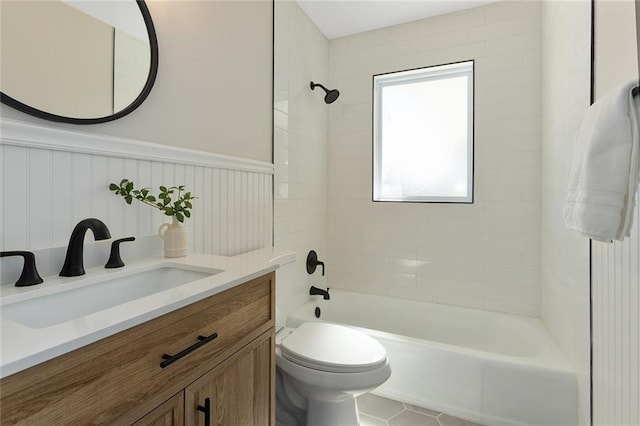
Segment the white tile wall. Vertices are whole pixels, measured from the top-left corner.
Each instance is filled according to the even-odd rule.
[[[543,37],[543,133],[542,182],[542,272],[542,319],[559,345],[563,349],[577,374],[579,389],[579,425],[590,425],[590,406],[589,253],[588,240],[566,229],[562,217],[562,212],[573,150],[573,143],[580,119],[589,105],[590,85],[590,1],[574,2],[544,2],[542,7]]]
[[[309,82],[314,81],[328,85],[328,41],[294,1],[278,0],[275,4],[275,106],[274,153],[275,172],[274,239],[277,246],[290,248],[297,252],[296,264],[286,266],[278,271],[277,304],[284,314],[303,303],[308,298],[308,290],[311,285],[326,287],[326,279],[320,275],[320,268],[313,276],[308,275],[305,268],[306,255],[312,249],[316,250],[321,260],[327,260],[327,156],[328,112],[336,104],[326,105],[323,100],[325,94],[319,89],[310,91]],[[333,265],[327,263],[327,271],[331,270]]]
[[[125,140],[4,121],[2,125],[0,152],[0,199],[2,204],[0,222],[0,250],[38,250],[56,247],[66,247],[71,232],[76,223],[85,218],[96,217],[107,223],[113,237],[155,235],[160,224],[167,220],[160,211],[136,202],[128,206],[123,199],[108,190],[108,184],[126,178],[133,180],[138,187],[170,186],[183,184],[197,196],[191,218],[186,223],[192,252],[232,255],[272,245],[272,164]]]
[[[540,236],[541,30],[539,2],[503,2],[333,40],[329,44],[330,85],[341,90],[341,98],[330,107],[329,158],[329,286],[361,291],[534,316],[540,315]],[[371,87],[373,74],[470,59],[475,59],[475,187],[475,203],[471,205],[371,203],[372,126],[371,107]]]

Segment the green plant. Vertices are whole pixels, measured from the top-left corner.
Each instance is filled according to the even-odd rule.
[[[124,198],[127,204],[131,204],[134,199],[160,210],[167,216],[175,216],[179,222],[183,222],[185,218],[190,218],[192,206],[191,200],[198,198],[193,196],[192,197],[191,192],[184,192],[186,187],[182,185],[170,187],[159,186],[159,193],[156,197],[150,194],[150,188],[135,189],[133,182],[126,179],[122,179],[119,185],[111,183],[108,188]]]

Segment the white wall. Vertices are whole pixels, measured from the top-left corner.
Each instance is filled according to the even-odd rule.
[[[285,313],[307,300],[310,285],[326,287],[326,279],[320,275],[320,268],[311,276],[305,271],[306,254],[313,249],[317,251],[320,260],[327,260],[327,139],[328,113],[335,105],[326,105],[323,100],[325,94],[319,89],[311,91],[309,85],[310,81],[328,83],[328,41],[294,1],[278,0],[275,4],[276,25],[275,32],[275,98],[274,161],[275,165],[274,234],[275,246],[291,248],[297,252],[296,264],[286,266],[278,271],[277,299],[279,308]],[[330,272],[334,265],[327,263],[327,267]]]
[[[329,162],[329,286],[366,292],[536,316],[540,314],[540,162],[541,33],[539,2],[508,1],[359,34],[330,41],[330,86],[341,90],[341,97],[330,109]],[[372,75],[475,58],[475,203],[471,205],[373,203],[371,199]]]
[[[579,425],[589,425],[590,384],[589,275],[589,241],[565,229],[562,217],[562,212],[576,133],[582,115],[589,105],[590,89],[590,2],[586,0],[573,2],[544,2],[542,8],[543,50],[543,62],[542,121],[543,125],[542,152],[542,236],[541,241],[542,319],[570,361],[578,377],[579,391]]]
[[[233,255],[272,245],[272,166],[268,163],[226,157],[200,152],[74,132],[54,130],[4,121],[0,140],[0,250],[37,250],[36,259],[42,276],[57,274],[64,258],[64,252],[75,224],[84,218],[95,217],[106,223],[114,238],[137,236],[139,241],[125,244],[123,250],[144,244],[142,237],[156,235],[159,224],[170,221],[159,211],[135,201],[128,206],[121,197],[108,190],[108,184],[126,178],[134,181],[137,188],[151,187],[155,196],[159,185],[171,186],[184,185],[196,196],[191,218],[185,221],[191,252]],[[18,278],[22,263],[20,258],[2,258],[2,283],[13,282]],[[104,253],[93,266],[105,263],[110,241],[95,243],[102,244]],[[94,239],[88,232],[87,244]],[[160,248],[160,238],[154,237]],[[58,247],[62,250],[47,250]]]
[[[121,119],[107,123],[82,127],[82,131],[128,138],[266,161],[271,161],[272,88],[272,2],[263,0],[238,2],[226,1],[173,1],[151,0],[147,2],[156,29],[159,48],[159,68],[156,82],[148,98],[136,111]],[[1,116],[53,127],[73,129],[78,126],[49,122],[32,117],[2,105],[0,111]]]
[[[640,201],[637,195],[631,237],[610,244],[594,241],[592,255],[593,270],[592,285],[593,336],[593,425],[640,425],[640,225]],[[635,20],[634,2],[630,0],[622,1],[598,1],[595,5],[594,72],[595,76],[594,93],[596,101],[609,91],[633,79],[639,78],[638,37],[637,33],[640,29],[640,23]]]

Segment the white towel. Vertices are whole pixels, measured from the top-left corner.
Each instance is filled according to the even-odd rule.
[[[638,93],[639,80],[634,80],[610,92],[589,107],[582,119],[576,141],[564,210],[564,221],[567,228],[577,231],[590,238],[601,241],[622,240],[625,236],[629,236],[638,180],[638,154],[640,150],[640,105]]]

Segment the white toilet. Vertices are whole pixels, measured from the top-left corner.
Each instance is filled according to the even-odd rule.
[[[383,384],[391,376],[391,370],[385,349],[378,341],[359,331],[339,325],[319,322],[308,322],[296,328],[279,327],[276,336],[276,364],[283,381],[277,390],[286,392],[286,397],[297,409],[306,410],[306,426],[358,426],[359,422],[355,398]]]

